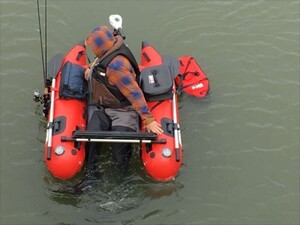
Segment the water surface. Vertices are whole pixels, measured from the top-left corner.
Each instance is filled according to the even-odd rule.
[[[118,225],[165,224],[217,224],[260,225],[299,224],[299,122],[300,20],[300,2],[296,0],[253,0],[195,1],[191,0],[137,1],[91,1],[48,1],[48,58],[59,52],[64,53],[80,40],[85,38],[95,26],[108,23],[108,15],[118,13],[123,17],[123,27],[127,37],[126,41],[139,60],[140,42],[145,39],[152,44],[163,54],[178,56],[189,54],[196,58],[211,82],[211,92],[205,99],[195,99],[185,95],[180,98],[180,113],[184,152],[184,163],[175,181],[164,184],[151,181],[145,174],[136,149],[129,175],[125,177],[120,176],[115,169],[109,152],[102,156],[99,169],[103,175],[96,189],[77,197],[53,194],[50,190],[69,184],[76,183],[84,174],[69,181],[58,181],[48,173],[43,160],[44,123],[40,107],[32,101],[32,91],[43,86],[36,2],[32,0],[15,1],[1,0],[0,5],[0,42],[0,66],[1,190],[0,194],[1,206],[1,224],[114,224]],[[44,2],[40,0],[42,21],[44,17]]]

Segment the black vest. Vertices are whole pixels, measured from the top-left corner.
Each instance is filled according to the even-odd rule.
[[[124,44],[119,48],[119,49],[113,52],[99,62],[99,63],[95,68],[91,76],[99,82],[105,85],[105,86],[109,91],[114,96],[120,101],[122,106],[127,106],[131,104],[127,99],[119,90],[117,87],[109,84],[108,79],[106,75],[102,75],[99,73],[106,73],[106,69],[110,63],[117,55],[121,55],[128,59],[130,63],[133,68],[136,75],[136,80],[138,81],[140,75],[140,71],[137,63],[135,58],[129,48]]]

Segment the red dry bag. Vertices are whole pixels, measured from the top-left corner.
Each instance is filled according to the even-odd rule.
[[[180,67],[179,74],[175,79],[175,81],[177,86],[177,90],[180,94],[181,93],[183,92],[193,96],[201,98],[206,96],[209,91],[209,81],[206,75],[202,69],[194,58],[190,56],[184,56],[177,59],[180,61]]]

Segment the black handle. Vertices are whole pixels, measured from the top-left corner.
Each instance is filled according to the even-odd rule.
[[[122,28],[118,28],[118,32],[121,37],[125,40],[126,38],[124,31],[123,32]]]

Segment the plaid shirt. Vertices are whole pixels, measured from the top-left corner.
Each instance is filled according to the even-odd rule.
[[[111,61],[106,70],[107,77],[110,84],[116,86],[120,91],[131,103],[133,107],[138,113],[142,119],[143,123],[146,125],[150,123],[155,120],[151,114],[148,107],[143,94],[135,79],[136,75],[133,68],[128,60],[124,56],[118,55]]]

